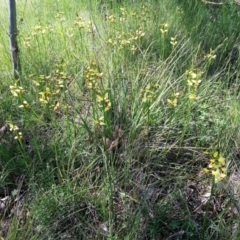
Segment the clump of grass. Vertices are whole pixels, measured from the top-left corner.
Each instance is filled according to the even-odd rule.
[[[26,5],[19,3],[19,17],[24,19],[19,28],[19,46],[21,50],[22,74],[18,80],[12,80],[10,76],[11,69],[10,60],[2,61],[2,81],[2,102],[0,123],[1,183],[4,187],[0,189],[1,198],[9,197],[14,203],[10,208],[23,214],[8,215],[7,203],[0,222],[7,223],[2,232],[2,237],[24,239],[67,238],[106,239],[166,239],[174,236],[190,239],[237,238],[238,225],[233,232],[231,228],[237,217],[235,196],[229,191],[227,180],[232,171],[238,171],[234,163],[234,153],[238,147],[239,138],[238,127],[238,94],[222,81],[224,75],[230,83],[231,74],[229,70],[229,61],[223,62],[221,55],[233,42],[226,43],[226,36],[207,42],[211,29],[220,34],[220,29],[213,24],[204,22],[210,11],[206,5],[198,1],[192,2],[192,11],[183,3],[164,1],[160,6],[155,1],[139,2],[112,2],[108,4],[99,1],[73,2],[70,7],[65,0],[57,2],[42,1]],[[208,28],[204,33],[198,30],[206,23]],[[1,40],[1,49],[6,45],[7,37]],[[225,24],[232,21],[224,14]],[[216,65],[220,58],[222,67]],[[239,33],[234,29],[234,37]]]

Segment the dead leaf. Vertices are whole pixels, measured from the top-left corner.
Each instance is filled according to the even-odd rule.
[[[100,231],[105,235],[108,235],[109,233],[106,222],[104,222],[100,224],[99,227]]]

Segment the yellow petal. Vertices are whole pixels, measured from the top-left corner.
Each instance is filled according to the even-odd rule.
[[[226,176],[226,174],[218,174],[220,175],[216,175],[215,178],[215,183],[217,183],[224,179]]]
[[[180,94],[179,92],[178,92],[173,95],[177,98],[178,98]]]
[[[212,175],[214,175],[216,177],[220,176],[220,172],[219,169],[215,169],[217,170],[212,170]]]
[[[213,164],[217,161],[214,159],[210,159],[210,163]]]
[[[217,151],[213,153],[213,157],[216,158],[218,157],[218,152]]]
[[[197,77],[197,74],[193,72],[190,72],[191,77],[194,79]]]
[[[97,100],[98,102],[102,102],[103,100],[103,98],[99,95],[97,95]]]
[[[224,173],[222,173],[219,175],[222,179],[226,177],[226,174]]]
[[[225,168],[224,166],[222,169],[221,167],[221,172],[225,174],[226,174],[227,170],[226,166]]]
[[[221,181],[222,180],[219,176],[215,176],[215,183],[217,183]]]
[[[226,163],[225,158],[221,157],[219,157],[218,161],[223,167]]]
[[[189,99],[192,100],[197,101],[198,99],[197,95],[195,94],[189,94]]]
[[[176,107],[177,105],[177,99],[176,97],[173,101],[173,106]]]
[[[174,100],[167,99],[167,101],[172,107],[176,107],[177,105],[177,98],[173,99]]]
[[[12,95],[17,97],[18,95],[16,91],[12,90],[11,89],[11,93],[14,94]]]
[[[150,90],[151,86],[152,85],[148,84],[145,89],[148,90]]]
[[[142,101],[144,102],[144,103],[148,101],[147,97],[145,95]]]
[[[107,92],[104,96],[104,100],[107,100],[108,98],[108,94]]]
[[[216,169],[220,166],[216,163],[210,163],[208,167],[208,168],[212,169]]]
[[[12,123],[8,123],[10,128],[10,131],[12,131],[14,127]]]
[[[192,86],[193,84],[191,80],[187,80],[188,84],[188,86]]]
[[[203,169],[205,174],[210,174],[211,172],[212,171],[206,168]]]
[[[57,103],[54,107],[54,111],[58,110],[60,106],[60,103],[58,101]]]
[[[49,87],[46,87],[46,93],[48,94],[52,93],[51,92]]]

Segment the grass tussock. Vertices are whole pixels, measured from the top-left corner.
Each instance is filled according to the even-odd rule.
[[[0,89],[1,93],[0,122],[0,234],[3,239],[200,239],[239,239],[239,163],[239,88],[238,84],[239,52],[239,7],[235,2],[225,1],[220,4],[201,1],[164,1],[160,4],[155,0],[141,1],[70,1],[21,1],[17,2],[18,41],[22,68],[18,79],[13,79],[11,61],[8,44],[7,1],[2,0],[3,13],[0,17]]]

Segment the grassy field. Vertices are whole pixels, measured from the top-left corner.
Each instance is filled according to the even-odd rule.
[[[239,153],[240,137],[239,60],[240,8],[234,1],[206,2],[198,0],[175,1],[93,0],[72,1],[22,0],[17,1],[18,44],[20,49],[21,71],[18,79],[14,79],[9,44],[8,0],[0,0],[1,9],[0,22],[0,99],[0,235],[2,239],[55,239],[116,239],[137,240],[141,239],[162,240],[179,239],[206,240],[219,239],[238,240],[240,236],[239,216],[240,206],[240,190]]]

